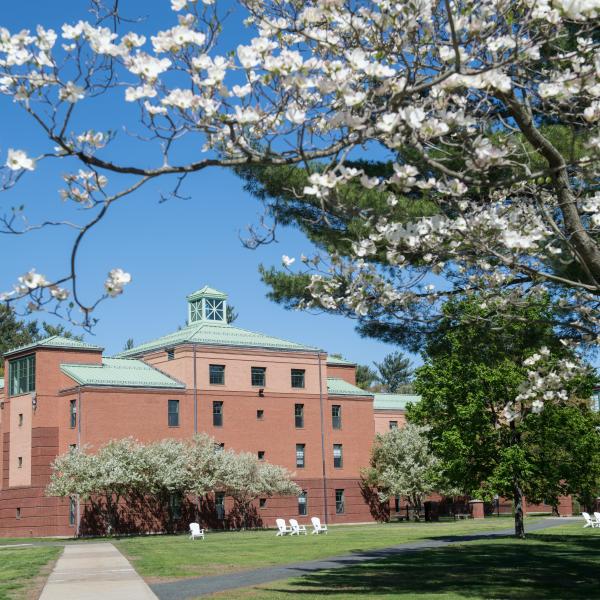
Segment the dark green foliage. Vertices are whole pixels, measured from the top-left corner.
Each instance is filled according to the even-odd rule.
[[[399,352],[394,352],[385,356],[381,363],[373,362],[379,372],[378,378],[387,392],[395,393],[400,391],[401,386],[410,383],[413,372],[411,361]]]
[[[236,308],[232,305],[227,304],[226,315],[226,320],[228,324],[235,322],[239,315],[235,309]]]
[[[362,389],[367,390],[371,388],[374,383],[378,381],[378,374],[371,368],[367,365],[357,365],[356,372],[356,385]]]

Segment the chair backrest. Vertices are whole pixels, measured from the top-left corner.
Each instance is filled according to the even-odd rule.
[[[594,515],[597,521],[600,521],[600,512],[594,512]]]
[[[189,527],[192,534],[197,535],[195,534],[200,534],[200,527],[198,523],[194,522],[195,523],[190,523]]]
[[[291,528],[295,530],[299,529],[299,525],[297,520],[295,519],[289,519],[289,521]]]
[[[589,522],[590,521],[592,520],[590,516],[587,512],[583,512],[581,513],[585,520]]]
[[[277,518],[276,521],[277,526],[281,532],[286,530],[286,525],[285,520],[281,518]]]
[[[318,517],[311,517],[311,521],[313,525],[314,528],[318,530],[319,529],[321,529],[321,525],[320,520]]]

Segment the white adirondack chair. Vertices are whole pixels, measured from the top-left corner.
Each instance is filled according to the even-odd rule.
[[[583,512],[581,513],[587,523],[584,526],[584,528],[590,527],[594,528],[595,527],[600,527],[600,521],[596,518],[591,517],[588,512]]]
[[[311,517],[311,521],[313,526],[313,531],[310,533],[315,534],[325,533],[327,536],[328,530],[328,529],[327,525],[322,525],[319,518],[317,517]]]
[[[600,512],[594,512],[594,516],[597,523],[597,527],[599,527],[600,529]]]
[[[289,533],[292,533],[292,529],[286,525],[285,519],[279,518],[276,521],[276,522],[278,529],[276,536],[283,536]]]
[[[199,524],[194,522],[195,523],[190,523],[189,527],[190,531],[190,539],[193,540],[197,538],[204,539],[204,529],[200,528]]]
[[[300,535],[300,533],[307,535],[306,525],[299,525],[298,521],[295,519],[289,519],[290,526],[292,530],[291,535]]]

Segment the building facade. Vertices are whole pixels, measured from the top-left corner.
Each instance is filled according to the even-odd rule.
[[[355,365],[329,356],[322,350],[243,329],[227,323],[227,296],[206,286],[188,297],[188,327],[108,358],[101,347],[55,336],[5,353],[5,383],[0,389],[0,425],[2,432],[0,490],[0,535],[69,535],[79,530],[87,509],[74,500],[44,496],[54,458],[76,447],[95,449],[114,439],[132,437],[144,443],[169,438],[186,439],[201,431],[214,437],[220,444],[237,451],[255,452],[259,458],[288,468],[303,491],[302,497],[269,498],[257,507],[259,522],[270,527],[276,518],[317,515],[331,523],[372,521],[372,517],[360,487],[360,469],[367,465],[375,428],[373,395],[355,386]],[[214,518],[226,519],[228,501],[217,497]]]

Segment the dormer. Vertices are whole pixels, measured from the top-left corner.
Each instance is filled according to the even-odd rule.
[[[204,286],[203,288],[187,296],[188,304],[188,325],[200,323],[210,323],[227,324],[227,294],[214,289],[208,286]]]

